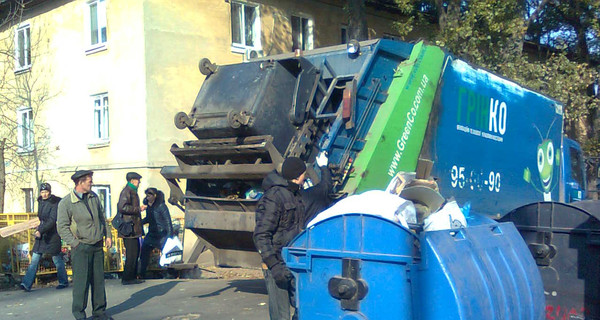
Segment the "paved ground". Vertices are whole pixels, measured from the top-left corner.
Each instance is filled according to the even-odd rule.
[[[262,279],[244,279],[148,280],[144,284],[126,286],[122,286],[117,279],[106,280],[108,312],[115,319],[156,320],[182,320],[186,319],[237,320],[263,320],[268,318],[268,311],[266,290]],[[35,289],[28,293],[20,290],[0,291],[0,319],[73,319],[71,312],[72,289],[57,290],[53,287]],[[92,312],[88,303],[88,316]]]

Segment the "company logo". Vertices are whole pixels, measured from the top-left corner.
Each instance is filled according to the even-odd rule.
[[[461,86],[458,91],[457,114],[457,130],[485,138],[501,142],[504,140],[502,136],[506,133],[507,127],[507,112],[508,108],[506,102],[474,92]]]

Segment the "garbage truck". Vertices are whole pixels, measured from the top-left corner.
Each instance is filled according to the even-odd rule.
[[[199,237],[198,242],[212,250],[217,265],[241,266],[258,265],[260,259],[253,246],[254,213],[261,191],[261,181],[266,174],[279,168],[285,156],[298,156],[310,164],[323,150],[329,154],[329,168],[333,174],[333,198],[375,189],[384,189],[398,173],[415,171],[419,158],[433,161],[432,175],[436,178],[440,193],[479,214],[494,219],[506,217],[509,212],[533,203],[568,203],[585,198],[586,182],[581,147],[563,135],[563,105],[559,102],[455,57],[436,46],[388,40],[372,40],[362,42],[352,41],[344,45],[266,57],[232,65],[216,65],[206,58],[200,61],[199,68],[206,78],[189,113],[181,112],[174,117],[177,128],[190,130],[198,139],[172,145],[170,150],[178,165],[163,167],[161,171],[171,189],[169,201],[185,208],[185,225]],[[579,292],[574,307],[578,315],[585,311],[585,293]],[[320,181],[319,167],[309,166],[308,175],[314,185]],[[587,218],[595,219],[587,208],[578,210]],[[554,291],[545,295],[547,300],[560,295]],[[597,229],[588,228],[586,234],[594,235]],[[554,255],[550,260],[569,263]],[[186,180],[185,191],[180,185],[181,180]],[[530,228],[529,221],[518,230]],[[553,246],[551,240],[541,243]],[[536,250],[529,242],[529,251]]]

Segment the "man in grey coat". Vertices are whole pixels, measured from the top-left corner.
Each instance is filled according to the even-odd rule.
[[[104,278],[104,259],[103,244],[109,249],[112,245],[112,238],[107,226],[103,208],[99,198],[91,189],[93,172],[88,170],[78,170],[71,177],[76,187],[60,201],[58,208],[57,227],[59,235],[71,248],[73,279],[73,294],[72,313],[76,319],[85,319],[89,288],[91,284],[93,309],[92,311],[93,319],[113,319],[106,315],[106,298]]]

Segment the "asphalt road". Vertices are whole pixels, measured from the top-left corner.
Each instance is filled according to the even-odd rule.
[[[106,280],[106,288],[108,304],[107,312],[115,319],[158,320],[210,319],[215,320],[261,320],[268,319],[268,310],[266,288],[262,279],[246,279],[234,280],[212,279],[184,280],[148,280],[144,283],[137,285],[122,286],[119,279]],[[71,287],[57,291],[53,286],[25,292],[20,290],[0,292],[0,319],[74,319],[71,313],[72,294]],[[91,303],[88,303],[87,314],[91,318]]]

